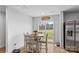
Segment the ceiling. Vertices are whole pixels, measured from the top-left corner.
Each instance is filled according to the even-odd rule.
[[[42,16],[49,15],[59,14],[61,11],[65,11],[70,9],[79,8],[79,6],[77,5],[18,5],[16,6],[10,6],[14,8],[15,8],[20,11],[26,13],[31,16],[34,17]]]

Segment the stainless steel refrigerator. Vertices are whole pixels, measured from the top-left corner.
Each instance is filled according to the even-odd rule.
[[[64,48],[69,51],[78,52],[79,52],[79,21],[66,21],[64,24]]]

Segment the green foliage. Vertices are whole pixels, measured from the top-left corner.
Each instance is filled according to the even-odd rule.
[[[54,30],[53,30],[49,29],[51,30],[46,30],[46,31],[48,34],[48,39],[54,38]],[[45,32],[45,30],[40,30],[41,32]]]

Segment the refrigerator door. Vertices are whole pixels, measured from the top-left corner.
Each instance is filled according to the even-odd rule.
[[[79,21],[76,21],[75,27],[76,25],[75,33],[76,37],[75,40],[76,38],[75,43],[75,51],[78,52],[79,52]]]
[[[65,49],[70,51],[74,51],[75,47],[74,46],[74,21],[67,21],[65,24]]]

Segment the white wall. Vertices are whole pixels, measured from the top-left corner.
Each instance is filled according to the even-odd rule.
[[[60,43],[59,35],[60,35],[59,31],[60,33],[59,28],[59,19],[60,19],[59,15],[56,15],[52,16],[52,17],[54,21],[54,40],[56,43]]]
[[[59,30],[58,28],[59,32],[58,35],[59,35],[60,47],[63,48],[63,40],[64,42],[63,33],[63,28],[64,20],[63,11],[61,11],[59,17],[59,25],[58,23],[59,27]]]
[[[36,30],[38,30],[39,26],[38,28],[41,18],[39,17],[32,17],[32,24],[33,28],[32,26],[33,31]]]
[[[6,11],[7,16],[6,17],[7,22],[6,20],[7,26],[6,24],[7,28],[7,35],[8,33],[7,38],[7,47],[8,47],[6,51],[8,52],[12,52],[13,49],[18,48],[20,48],[24,46],[24,35],[23,37],[24,32],[28,32],[31,33],[32,31],[32,18],[26,14],[24,14],[21,12],[13,8],[8,7]],[[16,47],[14,45],[16,42]]]
[[[70,20],[75,20],[79,21],[79,11],[74,11],[72,12],[65,12],[64,15],[64,19],[65,21]]]
[[[5,12],[0,11],[0,48],[6,47],[5,46],[5,25],[6,17],[4,16],[6,16]]]

